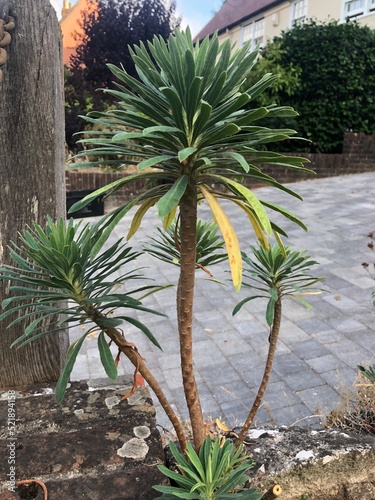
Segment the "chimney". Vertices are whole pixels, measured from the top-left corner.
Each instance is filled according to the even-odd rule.
[[[63,2],[62,13],[62,17],[63,17],[71,10],[73,5],[68,1],[70,0],[64,0]]]

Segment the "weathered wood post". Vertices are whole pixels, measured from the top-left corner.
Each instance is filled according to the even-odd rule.
[[[16,28],[11,31],[11,43],[6,47],[7,61],[3,68],[3,80],[0,84],[0,180],[1,184],[0,205],[0,265],[11,263],[7,246],[11,240],[17,241],[17,232],[34,221],[44,225],[47,214],[56,219],[65,214],[64,147],[64,107],[61,33],[56,14],[49,0],[0,0],[0,6],[9,5],[9,14],[15,17]],[[61,361],[66,351],[67,333],[49,336],[19,349],[10,348],[11,343],[25,330],[25,325],[19,323],[8,329],[6,319],[0,326],[0,388],[54,381],[59,377]],[[7,283],[0,281],[0,303],[7,295]]]

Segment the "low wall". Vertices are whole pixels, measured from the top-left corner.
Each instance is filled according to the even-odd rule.
[[[375,136],[368,136],[364,134],[351,132],[345,134],[342,154],[296,154],[300,156],[304,156],[310,160],[309,168],[315,171],[317,177],[328,177],[366,172],[375,170]],[[99,169],[66,170],[66,191],[95,190],[123,177],[128,174],[113,172],[104,172]],[[312,175],[273,165],[263,165],[262,169],[265,173],[275,177],[278,181],[283,183],[294,182],[309,179]],[[112,206],[116,206],[133,198],[144,187],[144,182],[136,181],[130,183],[118,191],[109,201]]]
[[[61,404],[56,403],[53,389],[48,386],[35,386],[31,388],[0,392],[0,423],[8,422],[8,428],[5,424],[0,433],[0,446],[2,450],[0,484],[0,496],[1,500],[39,499],[40,487],[29,483],[18,485],[15,482],[36,479],[46,484],[49,500],[74,500],[78,499],[95,500],[150,500],[160,496],[151,486],[158,484],[167,484],[167,478],[158,470],[157,465],[164,463],[164,454],[159,432],[156,427],[155,412],[147,387],[139,387],[134,395],[124,401],[120,399],[132,388],[132,377],[127,377],[104,387],[89,387],[85,381],[71,383]],[[9,426],[11,411],[14,416],[14,426]]]

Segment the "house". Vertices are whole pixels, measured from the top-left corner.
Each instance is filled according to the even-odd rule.
[[[63,39],[63,61],[65,65],[69,65],[71,55],[74,54],[78,43],[75,37],[75,33],[82,33],[82,29],[80,25],[80,22],[82,18],[82,11],[89,11],[95,8],[95,0],[77,0],[75,4],[73,4],[67,0],[63,0],[62,16],[60,23]]]
[[[364,24],[375,30],[375,0],[248,0],[225,0],[221,8],[195,38],[201,40],[217,31],[221,42],[229,39],[239,47],[250,40],[252,49],[258,44],[263,46],[283,31],[298,23],[302,23],[308,19],[314,19],[321,22],[333,20],[345,22],[347,18],[356,19],[359,24]]]

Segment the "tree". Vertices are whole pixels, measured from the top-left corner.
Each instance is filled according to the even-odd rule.
[[[373,69],[375,65],[375,30],[350,22],[339,24],[335,21],[324,24],[317,24],[314,20],[283,32],[262,50],[262,57],[255,72],[248,77],[253,81],[269,71],[281,73],[279,87],[273,87],[260,104],[264,104],[264,99],[271,98],[279,105],[288,104],[294,107],[300,116],[284,123],[297,129],[298,134],[311,140],[310,146],[305,142],[299,144],[299,149],[306,149],[314,152],[341,153],[344,132],[348,130],[370,134],[375,133],[375,74]],[[295,150],[297,145],[293,140],[288,147]]]
[[[79,43],[75,55],[71,56],[71,64],[66,78],[67,128],[67,142],[70,147],[74,147],[75,143],[72,134],[82,129],[82,122],[77,118],[79,114],[85,114],[93,108],[100,110],[107,108],[113,101],[108,95],[96,92],[97,88],[110,88],[112,84],[112,75],[106,64],[110,63],[123,66],[130,75],[136,76],[134,63],[130,55],[129,48],[135,44],[145,43],[155,35],[159,35],[165,40],[179,24],[179,20],[175,16],[175,5],[173,1],[168,8],[163,0],[99,0],[95,10],[89,9],[83,12],[81,24],[84,32],[76,35]]]
[[[16,10],[16,28],[10,44],[7,48],[8,62],[4,69],[4,79],[1,85],[0,114],[2,122],[0,138],[2,193],[0,197],[0,261],[3,266],[11,261],[9,247],[10,241],[18,241],[18,233],[35,220],[44,225],[48,213],[54,218],[65,216],[65,169],[63,87],[61,40],[57,18],[48,0],[20,0],[9,4]],[[56,381],[60,373],[60,369],[67,347],[67,334],[55,335],[41,340],[20,350],[10,348],[11,343],[22,334],[27,326],[27,320],[15,323],[7,328],[19,316],[17,311],[12,317],[8,317],[2,324],[0,339],[0,387],[30,385],[37,383]],[[4,282],[0,281],[0,302],[11,299]],[[17,36],[17,27],[22,27],[21,31],[25,36]]]
[[[193,306],[196,264],[197,218],[198,202],[207,202],[224,238],[235,289],[239,290],[242,278],[242,260],[237,236],[219,200],[224,199],[236,203],[248,217],[258,239],[267,246],[267,235],[285,233],[270,221],[265,206],[304,226],[296,217],[280,207],[259,199],[241,181],[254,179],[298,197],[298,195],[262,172],[258,164],[269,163],[302,170],[305,159],[258,150],[263,144],[288,139],[295,131],[286,129],[272,129],[255,126],[256,121],[266,116],[294,116],[294,111],[289,107],[245,109],[245,105],[255,98],[275,80],[269,75],[248,88],[240,90],[246,76],[256,62],[257,53],[249,53],[249,44],[232,54],[230,41],[220,45],[216,34],[195,47],[188,30],[170,37],[167,45],[162,37],[154,37],[147,50],[143,44],[131,51],[139,80],[118,67],[110,65],[111,70],[120,82],[118,91],[110,90],[105,91],[118,99],[117,108],[107,112],[93,112],[87,118],[88,122],[106,127],[106,132],[91,131],[83,140],[89,150],[78,154],[78,158],[88,155],[93,159],[84,165],[98,166],[102,164],[103,155],[110,159],[111,165],[122,165],[130,162],[129,157],[138,156],[138,173],[121,179],[91,194],[75,205],[72,210],[82,207],[105,191],[112,193],[136,179],[148,180],[145,189],[135,199],[114,211],[105,222],[107,233],[136,203],[140,204],[129,230],[129,237],[135,233],[148,209],[155,205],[167,228],[177,212],[180,231],[180,273],[177,294],[177,312],[183,384],[192,427],[195,447],[199,449],[205,437],[202,411],[194,372],[193,353]]]

